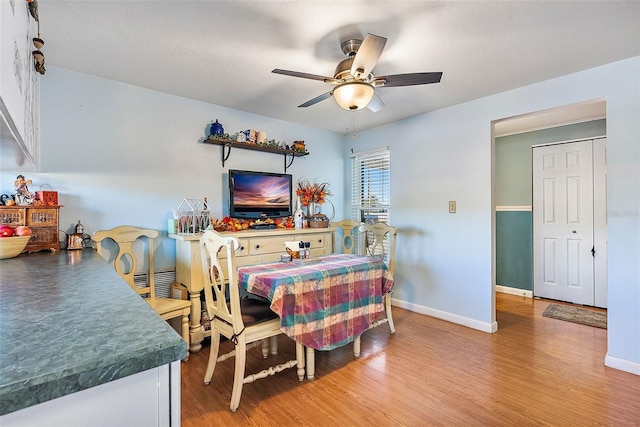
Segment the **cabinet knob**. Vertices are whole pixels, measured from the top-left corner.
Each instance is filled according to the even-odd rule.
[[[260,245],[256,245],[255,248],[258,249],[260,248]]]
[[[240,246],[239,248],[241,252],[242,251],[245,249],[244,246]]]

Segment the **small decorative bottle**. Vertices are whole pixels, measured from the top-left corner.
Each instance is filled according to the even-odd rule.
[[[304,214],[301,208],[300,199],[298,196],[297,200],[296,209],[294,213],[294,225],[295,229],[302,229],[303,227],[303,223],[305,215]]]
[[[304,242],[300,241],[299,244],[299,258],[301,259],[305,259],[306,257],[306,253],[305,249]]]
[[[305,258],[311,258],[310,253],[310,242],[306,242],[304,243],[305,249]]]

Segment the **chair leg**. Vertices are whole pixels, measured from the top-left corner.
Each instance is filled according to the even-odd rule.
[[[297,369],[297,373],[300,381],[304,381],[305,371],[305,348],[303,344],[296,342],[296,349]]]
[[[236,358],[233,387],[230,406],[231,412],[236,412],[239,405],[243,386],[246,356],[246,347],[245,334],[241,334],[236,345]]]
[[[204,384],[207,385],[210,383],[217,361],[220,344],[220,335],[213,330],[211,336],[210,353],[209,358],[205,374],[204,380]]]
[[[278,352],[278,335],[277,335],[270,337],[270,341],[271,353],[272,355],[276,355]]]
[[[361,347],[361,336],[358,336],[358,337],[354,339],[353,345],[354,351],[354,357],[356,358],[360,357]]]
[[[395,328],[392,315],[391,296],[390,292],[385,295],[385,300],[386,314],[390,331],[391,334],[395,334]]]
[[[189,357],[190,340],[189,327],[188,317],[188,313],[186,313],[182,316],[181,325],[182,337],[185,342],[186,342],[187,352],[184,361],[187,361]]]

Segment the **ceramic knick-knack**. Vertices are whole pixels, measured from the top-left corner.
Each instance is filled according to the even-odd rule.
[[[223,125],[219,123],[217,119],[216,120],[216,121],[210,125],[210,134],[213,135],[222,135],[224,134],[224,130]]]
[[[294,225],[295,229],[302,229],[303,227],[303,223],[305,215],[304,214],[302,210],[300,202],[300,198],[298,196],[297,201],[296,209],[294,213]]]

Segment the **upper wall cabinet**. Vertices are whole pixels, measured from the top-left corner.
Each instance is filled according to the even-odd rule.
[[[27,2],[23,0],[2,0],[0,4],[0,160],[0,169],[5,170],[16,170],[30,172],[39,171],[39,115],[40,93],[39,79],[41,75],[36,72],[32,52],[36,50],[32,40],[37,37],[37,23],[30,15]]]

